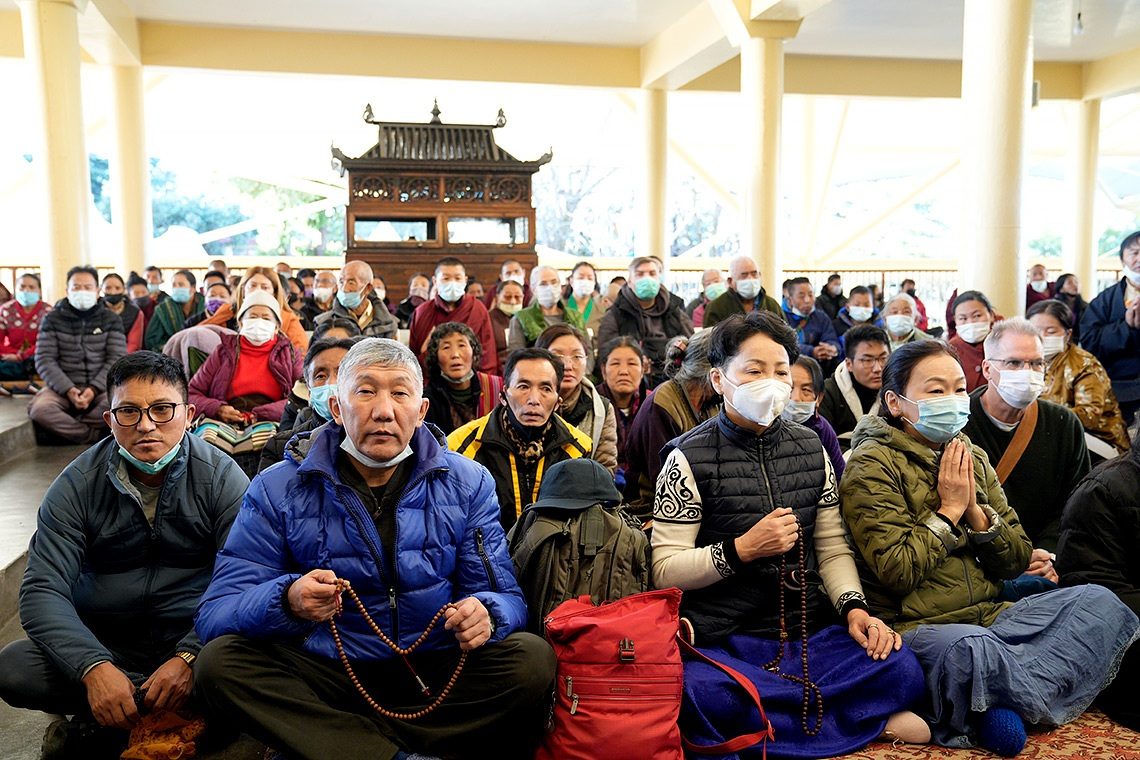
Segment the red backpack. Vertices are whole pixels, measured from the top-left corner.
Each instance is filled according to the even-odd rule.
[[[680,647],[726,672],[736,680],[758,706],[763,726],[769,726],[754,685],[734,670],[706,658],[678,636],[681,590],[673,588],[638,593],[595,607],[588,595],[564,602],[545,619],[545,633],[557,656],[557,673],[550,725],[535,760],[679,760],[683,757],[682,742],[691,751],[707,754],[727,754],[771,738],[770,729],[740,737],[709,747],[698,747],[682,739],[678,726],[682,694],[683,672]]]
[[[597,607],[587,595],[567,601],[555,608],[545,620],[545,633],[558,659],[551,727],[536,755],[536,760],[626,760],[680,760],[682,754],[678,720],[681,702],[683,671],[677,637],[681,591],[675,588],[637,593]]]

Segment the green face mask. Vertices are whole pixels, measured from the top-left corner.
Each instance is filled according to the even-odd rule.
[[[180,441],[170,451],[155,462],[151,463],[141,461],[129,453],[124,447],[120,446],[119,451],[120,455],[130,463],[134,467],[145,474],[152,475],[162,471],[177,455],[180,449]]]

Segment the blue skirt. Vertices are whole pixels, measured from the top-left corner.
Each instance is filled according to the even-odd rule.
[[[802,728],[803,688],[761,668],[778,654],[778,642],[745,634],[731,636],[719,647],[699,648],[707,656],[741,672],[757,686],[764,709],[774,728],[775,740],[768,742],[767,753],[774,758],[824,758],[857,751],[882,734],[888,717],[922,699],[923,675],[917,659],[905,646],[882,661],[872,660],[841,626],[831,626],[809,637],[809,675],[823,693],[823,724],[818,736],[807,736]],[[686,738],[700,745],[711,745],[761,728],[759,715],[742,689],[724,673],[701,661],[684,662],[684,699],[679,723]],[[779,671],[790,675],[802,676],[799,639],[787,643]],[[723,758],[761,758],[761,744],[735,755],[718,755]],[[815,728],[818,712],[813,698],[808,711],[808,726]]]
[[[975,746],[975,716],[994,706],[1015,710],[1027,724],[1054,726],[1069,722],[1084,712],[1102,689],[1114,679],[1121,660],[1140,627],[1137,616],[1108,589],[1094,584],[1050,591],[1023,598],[1002,612],[990,628],[963,624],[922,625],[904,634],[904,641],[913,649],[926,674],[927,703],[922,715],[932,724],[934,742],[951,747]]]

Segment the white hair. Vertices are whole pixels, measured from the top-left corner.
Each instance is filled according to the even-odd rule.
[[[1034,337],[1040,341],[1042,336],[1039,329],[1029,321],[1019,316],[998,321],[993,323],[991,330],[984,342],[984,353],[987,358],[992,357],[1005,335],[1022,335]]]
[[[731,277],[738,264],[744,263],[749,266],[756,266],[757,270],[759,268],[757,260],[749,255],[743,254],[739,254],[730,260],[728,268]],[[733,277],[734,280],[738,278]]]
[[[905,300],[910,306],[912,314],[917,314],[917,304],[914,298],[904,292],[900,291],[885,302],[884,307],[884,312],[894,301],[901,300]]]
[[[375,366],[394,369],[406,369],[418,383],[420,394],[423,389],[423,376],[421,367],[417,358],[408,347],[394,340],[379,338],[365,338],[352,347],[341,360],[338,371],[338,396],[343,402],[348,396],[349,380],[364,368]]]
[[[530,286],[532,291],[536,290],[541,279],[543,272],[548,271],[554,272],[555,276],[560,278],[560,274],[556,268],[548,265],[537,265],[530,271]]]

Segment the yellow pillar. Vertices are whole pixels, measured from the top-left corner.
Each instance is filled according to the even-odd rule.
[[[658,255],[668,266],[670,245],[666,235],[667,215],[666,203],[668,134],[667,125],[667,94],[665,90],[652,89],[645,90],[642,104],[643,142],[644,147],[641,210],[641,227],[637,247],[641,255]]]
[[[980,289],[988,295],[999,313],[1010,316],[1024,313],[1025,276],[1020,258],[1020,209],[1024,160],[1024,128],[1030,101],[1032,48],[1031,25],[1033,0],[965,0],[962,85],[964,127],[962,153],[964,188],[960,289]]]
[[[64,295],[66,270],[72,266],[88,262],[87,214],[90,192],[89,171],[82,112],[78,18],[87,0],[18,0],[22,21],[25,57],[37,85],[40,140],[34,160],[43,192],[43,206],[47,212],[46,249],[41,260],[45,297],[54,298]]]
[[[1073,172],[1071,180],[1073,218],[1066,260],[1080,281],[1082,292],[1087,299],[1091,299],[1098,292],[1096,286],[1097,251],[1093,220],[1099,147],[1100,111],[1100,99],[1073,103],[1075,114],[1074,142],[1072,146],[1073,158]]]
[[[146,264],[146,249],[152,234],[152,222],[149,199],[149,168],[145,142],[143,107],[142,72],[140,66],[111,66],[114,99],[115,147],[109,168],[112,220],[119,246],[117,265],[124,276],[130,271],[142,272]]]
[[[778,167],[784,56],[782,38],[750,37],[740,42],[741,90],[744,106],[743,126],[747,180],[745,191],[744,226],[740,251],[757,259],[765,289],[770,294],[777,292],[782,278],[778,257],[776,226],[778,214]]]

